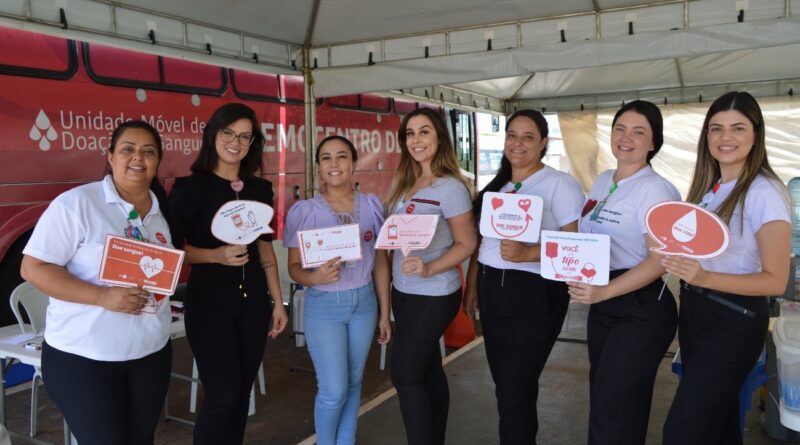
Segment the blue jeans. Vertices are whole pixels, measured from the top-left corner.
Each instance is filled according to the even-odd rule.
[[[306,290],[304,304],[304,333],[317,376],[318,390],[315,400],[315,423],[318,445],[336,445],[354,444],[358,414],[363,373],[368,353],[375,335],[378,307],[373,283],[360,288],[327,292],[310,288]]]

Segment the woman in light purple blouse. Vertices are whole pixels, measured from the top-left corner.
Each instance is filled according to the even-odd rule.
[[[363,372],[377,322],[380,332],[379,342],[387,343],[391,336],[389,313],[389,267],[385,250],[375,250],[374,243],[384,221],[382,204],[375,194],[363,195],[353,188],[352,183],[357,157],[355,146],[342,136],[331,136],[322,140],[315,154],[321,194],[295,204],[287,214],[284,232],[284,244],[288,249],[288,269],[292,280],[306,287],[303,319],[305,336],[317,376],[318,390],[315,401],[315,423],[318,445],[354,444]],[[343,262],[337,257],[314,269],[302,269],[297,232],[334,226],[359,223],[362,252],[361,261]]]

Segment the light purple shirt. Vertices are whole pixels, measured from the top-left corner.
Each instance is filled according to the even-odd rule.
[[[362,254],[362,259],[351,263],[342,263],[341,268],[340,278],[337,282],[313,286],[313,288],[322,291],[332,291],[354,289],[365,286],[372,281],[372,273],[375,261],[375,251],[374,246],[377,236],[384,221],[384,214],[383,205],[376,195],[358,193],[358,221],[352,221],[360,225]],[[287,214],[284,229],[284,246],[288,248],[299,248],[297,236],[298,231],[309,230],[341,225],[351,221],[342,221],[320,194],[313,198],[298,202],[292,206]]]

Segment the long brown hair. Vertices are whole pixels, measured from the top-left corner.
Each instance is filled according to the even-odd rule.
[[[398,131],[398,141],[401,148],[400,160],[395,177],[395,186],[387,205],[387,211],[390,213],[398,201],[407,191],[411,189],[422,174],[422,167],[413,159],[409,153],[406,141],[406,131],[409,120],[414,117],[422,115],[428,118],[432,123],[437,135],[438,141],[437,151],[431,163],[431,172],[436,177],[450,176],[460,180],[464,183],[467,189],[471,191],[471,184],[462,174],[455,154],[455,150],[447,129],[446,124],[440,113],[428,108],[419,108],[404,116]]]
[[[732,192],[715,211],[725,223],[729,225],[736,206],[740,204],[743,210],[747,192],[754,179],[760,174],[779,183],[783,183],[770,166],[767,157],[765,138],[765,126],[761,109],[753,96],[746,92],[734,92],[724,94],[714,101],[708,111],[701,132],[698,144],[696,166],[687,198],[687,202],[700,203],[703,197],[721,177],[719,162],[714,159],[710,152],[707,139],[710,119],[717,113],[727,111],[737,111],[744,115],[752,123],[755,134],[753,146],[746,160],[744,167]],[[741,215],[743,221],[743,211]]]

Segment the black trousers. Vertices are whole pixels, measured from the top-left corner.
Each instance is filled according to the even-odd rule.
[[[677,324],[677,310],[673,294],[665,287],[662,297],[657,299],[664,283],[660,278],[650,284],[633,292],[592,305],[589,313],[587,329],[590,366],[590,415],[588,444],[593,445],[640,445],[645,443],[655,377],[659,366],[675,335]],[[624,271],[612,271],[612,277],[621,275]]]
[[[224,295],[214,301],[202,300],[189,301],[185,308],[185,321],[187,337],[196,361],[205,397],[196,421],[194,432],[194,444],[199,445],[239,444],[243,442],[249,404],[249,395],[263,357],[272,309],[266,297],[258,296]]]
[[[753,369],[764,347],[768,323],[768,302],[766,297],[747,297],[730,294],[716,294],[755,313],[755,317],[751,318],[708,298],[703,288],[688,288],[684,285],[680,297],[679,339],[682,365],[682,378],[664,427],[663,443],[667,445],[679,444],[728,445],[742,444],[739,415],[738,393],[747,376]]]
[[[390,369],[391,380],[397,391],[409,445],[444,445],[449,406],[449,390],[447,381],[442,365],[442,358],[439,347],[439,340],[461,306],[461,289],[447,296],[427,296],[407,294],[392,288],[392,307],[396,322]]]
[[[42,352],[42,370],[45,387],[50,398],[61,411],[73,434],[81,445],[152,445],[154,441],[154,432],[158,423],[169,383],[172,355],[171,342],[167,341],[166,345],[158,351],[140,359],[116,362],[94,360],[59,350],[45,343]]]
[[[513,270],[502,270],[479,264],[478,275],[478,289],[480,317],[485,343],[486,355],[494,382],[500,421],[499,426],[500,445],[535,444],[538,430],[537,405],[539,388],[538,380],[560,331],[567,312],[569,301],[566,283],[544,280],[539,274]]]

